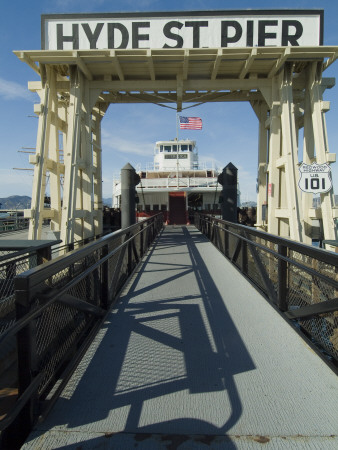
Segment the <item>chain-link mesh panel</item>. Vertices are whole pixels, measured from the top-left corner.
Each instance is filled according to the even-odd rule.
[[[15,307],[14,284],[14,277],[37,265],[37,259],[36,254],[19,256],[18,258],[10,258],[0,264],[0,334],[10,327],[15,321]]]
[[[69,363],[73,360],[82,344],[101,321],[102,309],[107,307],[114,299],[157,233],[163,226],[162,215],[155,226],[151,226],[152,232],[148,226],[152,219],[131,227],[128,232],[117,232],[90,247],[85,248],[86,241],[72,245],[52,248],[53,262],[47,266],[42,264],[41,269],[24,274],[27,270],[37,266],[38,261],[35,253],[18,257],[11,253],[0,263],[0,335],[16,321],[14,282],[15,277],[21,273],[21,286],[29,286],[26,292],[24,288],[16,293],[19,307],[18,311],[24,317],[33,313],[29,326],[24,326],[19,335],[18,346],[16,348],[17,336],[10,337],[0,346],[0,353],[8,362],[13,356],[25,359],[25,364],[20,365],[20,379],[29,381],[32,375],[43,374],[36,399],[45,399],[47,395],[53,396],[53,387]],[[83,246],[81,252],[66,256],[68,252]],[[132,244],[122,245],[126,239],[134,237]],[[106,260],[101,259],[114,250],[118,250]],[[143,226],[145,231],[138,234]],[[7,348],[14,342],[14,347]],[[27,387],[19,385],[19,389]],[[38,310],[40,315],[36,316]]]
[[[295,266],[290,265],[289,271],[288,288],[288,301],[289,309],[298,309],[302,307],[328,301],[337,298],[337,287],[323,279],[318,275],[314,275],[313,272],[309,273]],[[334,358],[338,359],[338,316],[337,311],[331,313],[318,315],[308,320],[299,320],[298,323],[311,337],[314,342],[319,345]],[[310,269],[314,269],[316,273],[321,274],[333,280],[338,280],[337,267],[306,255],[290,250],[290,258],[303,264]]]
[[[0,250],[0,256],[1,260],[4,259],[5,259],[11,255],[15,253],[15,251],[14,250],[10,251],[12,250]]]
[[[93,318],[76,309],[57,302],[53,304],[44,311],[37,322],[37,334],[36,338],[37,344],[38,372],[44,372],[44,376],[39,388],[40,394],[57,376],[64,363],[71,358],[76,351],[79,339],[83,332],[93,320]]]
[[[251,232],[249,228],[205,216],[198,216],[195,221],[200,230],[240,269],[272,300],[276,300],[282,310],[296,310],[310,305],[319,304],[331,300],[337,299],[338,287],[338,269],[332,254],[330,256],[310,248],[306,251],[293,249],[297,244],[273,236],[271,240],[263,233]],[[327,352],[334,359],[338,362],[338,311],[325,314],[317,314],[308,320],[297,320],[298,324],[314,342]],[[211,228],[220,224],[222,237],[216,239]],[[245,243],[242,237],[248,238],[253,244]],[[270,297],[275,295],[275,299]]]

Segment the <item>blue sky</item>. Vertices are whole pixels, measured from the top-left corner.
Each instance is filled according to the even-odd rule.
[[[273,9],[278,2],[265,1],[199,0],[172,1],[154,0],[53,0],[36,0],[29,2],[25,0],[13,0],[2,4],[0,46],[0,128],[1,132],[0,157],[0,198],[12,195],[31,195],[33,172],[13,170],[13,168],[30,168],[27,154],[19,152],[24,147],[35,147],[38,120],[34,118],[33,105],[39,102],[37,95],[29,93],[26,82],[38,79],[34,71],[15,56],[12,50],[30,50],[41,49],[40,14],[66,13],[137,11],[169,11],[227,9]],[[223,167],[231,162],[237,167],[243,200],[256,200],[258,122],[249,104],[233,103],[211,103],[185,110],[182,115],[198,116],[203,119],[203,131],[181,131],[179,137],[197,140],[201,161]],[[128,162],[135,166],[144,166],[152,160],[154,144],[157,140],[173,139],[176,135],[176,114],[174,110],[153,105],[112,105],[104,118],[102,127],[103,147],[103,197],[111,197],[113,173],[117,173]],[[330,0],[283,0],[283,9],[324,9],[324,45],[338,45],[337,21],[338,17],[338,2]],[[331,100],[331,110],[326,114],[330,152],[336,153],[338,140],[338,85],[324,94],[324,100]],[[338,194],[338,163],[331,165],[335,193]],[[335,77],[338,73],[338,60],[323,74],[327,77]]]

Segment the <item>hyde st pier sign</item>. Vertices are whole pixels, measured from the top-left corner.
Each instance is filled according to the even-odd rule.
[[[42,15],[42,49],[49,50],[126,49],[151,48],[155,49],[164,48],[205,48],[287,46],[317,46],[323,44],[323,10],[279,10],[263,11],[253,10],[251,11],[227,11],[139,13]]]

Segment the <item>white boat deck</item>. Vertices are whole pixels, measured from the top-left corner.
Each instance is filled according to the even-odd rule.
[[[61,396],[45,421],[38,424],[24,446],[24,450],[37,449],[180,449],[334,449],[338,448],[338,385],[336,375],[267,301],[240,274],[194,226],[167,226],[123,292],[119,302],[111,312]]]

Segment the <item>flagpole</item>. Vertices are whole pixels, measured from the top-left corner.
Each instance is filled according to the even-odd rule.
[[[179,149],[178,141],[179,135],[179,120],[178,111],[176,114],[176,143],[177,147],[176,152],[176,172],[177,190],[179,187],[178,175],[179,171],[178,155]]]
[[[179,120],[178,111],[176,114],[176,138],[178,142],[179,126]]]

